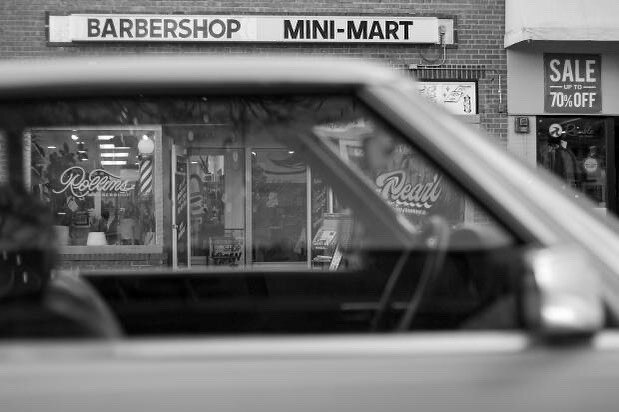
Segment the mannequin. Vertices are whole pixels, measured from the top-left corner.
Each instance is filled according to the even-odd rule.
[[[568,141],[558,138],[551,137],[548,141],[548,168],[571,186],[575,187],[580,183],[581,177],[580,169],[575,155],[568,147]]]

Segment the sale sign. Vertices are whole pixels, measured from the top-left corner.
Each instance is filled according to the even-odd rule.
[[[545,85],[544,108],[547,113],[597,113],[602,111],[601,74],[601,60],[600,55],[579,54],[544,54],[544,67]]]

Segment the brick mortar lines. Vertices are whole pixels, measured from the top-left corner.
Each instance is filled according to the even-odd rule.
[[[505,143],[507,132],[507,115],[499,112],[496,80],[490,69],[503,75],[502,100],[506,101],[505,77],[506,69],[506,53],[502,46],[504,27],[504,2],[500,0],[477,0],[464,3],[460,0],[424,1],[311,1],[307,0],[283,1],[201,1],[171,0],[163,1],[129,0],[104,1],[96,0],[13,0],[0,3],[0,58],[6,59],[84,55],[99,55],[111,53],[134,54],[186,53],[193,54],[245,54],[249,53],[322,54],[353,57],[361,57],[399,67],[423,63],[420,51],[434,57],[437,50],[429,50],[425,47],[413,47],[397,45],[377,46],[359,45],[303,45],[183,44],[158,44],[138,45],[124,44],[86,45],[74,47],[48,47],[45,38],[45,12],[62,13],[72,12],[121,13],[173,13],[180,12],[201,14],[234,13],[287,14],[307,15],[318,14],[349,15],[369,14],[442,16],[455,18],[459,43],[457,48],[448,49],[446,64],[453,65],[465,64],[485,66],[488,72],[479,82],[479,111],[483,127],[500,141]]]

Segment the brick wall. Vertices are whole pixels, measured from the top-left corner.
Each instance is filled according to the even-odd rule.
[[[270,0],[228,0],[224,1],[180,0],[1,0],[0,5],[0,58],[25,58],[65,56],[69,55],[167,53],[214,54],[278,53],[335,55],[376,60],[400,68],[413,64],[424,64],[421,54],[435,58],[439,50],[405,45],[357,45],[353,44],[331,45],[305,44],[271,45],[189,44],[106,44],[87,45],[72,47],[47,47],[45,37],[45,12],[59,13],[72,12],[215,13],[310,14],[408,14],[454,18],[458,45],[447,49],[446,65],[468,65],[484,68],[483,74],[478,80],[478,103],[482,127],[502,142],[506,142],[507,127],[505,110],[500,110],[499,100],[505,101],[506,53],[502,46],[504,29],[504,1],[498,0],[420,0],[407,2],[402,0]],[[499,78],[503,84],[499,88]]]

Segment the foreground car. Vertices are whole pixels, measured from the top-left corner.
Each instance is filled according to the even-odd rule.
[[[3,395],[11,410],[41,408],[52,403],[61,408],[167,409],[196,407],[313,410],[317,408],[400,410],[413,405],[426,410],[450,410],[470,406],[480,410],[500,409],[605,407],[617,398],[596,372],[615,357],[615,337],[596,333],[615,324],[619,306],[617,221],[592,214],[588,203],[557,187],[553,178],[537,174],[487,140],[418,98],[410,82],[387,70],[358,63],[291,59],[126,59],[74,60],[32,65],[8,63],[0,67],[0,127],[8,140],[11,184],[29,187],[51,211],[60,242],[61,267],[79,269],[77,276],[103,300],[129,341],[106,343],[12,343],[1,346]],[[24,277],[19,250],[10,250],[16,264],[4,271],[10,279]],[[5,294],[14,309],[21,304],[9,287]],[[28,317],[5,318],[3,322],[29,323]],[[109,323],[109,312],[92,310],[102,318]],[[169,253],[172,270],[163,267]],[[30,156],[24,168],[24,145]]]

